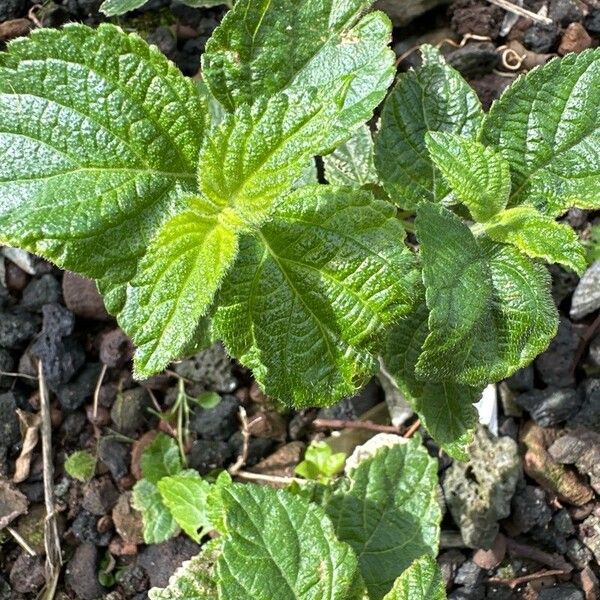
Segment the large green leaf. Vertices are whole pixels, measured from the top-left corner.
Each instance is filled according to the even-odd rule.
[[[391,25],[385,14],[377,12],[361,16],[373,0],[238,0],[233,10],[228,13],[209,41],[202,59],[204,77],[219,101],[231,111],[240,106],[251,104],[261,97],[268,97],[285,90],[295,92],[312,86],[326,104],[344,87],[345,99],[332,127],[328,133],[331,147],[347,138],[353,129],[370,118],[373,110],[382,100],[394,74],[394,54],[389,48]]]
[[[132,506],[142,514],[143,526],[143,533],[144,541],[148,544],[159,544],[173,537],[180,531],[177,523],[170,512],[164,504],[162,500],[156,485],[145,479],[141,479],[134,485],[132,496]]]
[[[425,143],[426,132],[437,131],[450,132],[472,139],[477,137],[483,117],[483,112],[477,95],[458,73],[446,64],[440,53],[432,47],[422,46],[423,65],[419,70],[401,74],[396,85],[384,105],[380,130],[375,141],[375,164],[386,191],[399,206],[412,210],[420,200],[441,200],[448,192],[448,187],[433,164]]]
[[[572,54],[551,62],[523,76],[512,85],[493,106],[485,120],[482,136],[483,143],[495,145],[509,162],[512,172],[513,186],[512,203],[526,202],[534,205],[547,214],[559,215],[572,206],[600,209],[600,116],[597,91],[600,87],[600,49],[594,49],[578,54]]]
[[[181,471],[183,467],[177,442],[171,437],[161,432],[156,437],[144,450],[140,459],[140,465],[143,477],[150,482],[155,484],[163,478],[177,473]]]
[[[389,204],[374,199],[368,192],[330,186],[311,186],[296,191],[277,210],[272,221],[264,225],[258,237],[244,237],[240,243],[240,254],[219,295],[213,325],[216,336],[223,339],[228,350],[254,371],[256,378],[269,394],[289,404],[302,405],[326,405],[352,393],[376,368],[376,359],[371,353],[387,326],[409,311],[412,304],[412,283],[417,275],[413,256],[403,244],[404,232]]]
[[[478,142],[451,133],[427,132],[426,145],[434,164],[440,171],[458,200],[466,205],[476,221],[486,221],[505,208],[509,198],[511,187],[511,180],[508,162],[491,147],[486,147]]]
[[[164,369],[172,360],[180,357],[194,336],[198,324],[209,308],[224,276],[237,254],[238,239],[234,228],[222,220],[219,210],[206,202],[203,198],[188,198],[188,209],[173,217],[163,225],[140,264],[138,272],[128,289],[127,300],[118,317],[120,325],[131,335],[137,347],[134,364],[136,375],[141,378],[148,377]]]
[[[493,242],[484,235],[476,240],[469,228],[448,210],[432,203],[423,203],[418,207],[416,225],[420,243],[427,303],[430,310],[429,323],[430,332],[423,346],[423,351],[417,363],[417,375],[431,381],[453,380],[460,383],[476,386],[503,379],[527,364],[546,348],[556,333],[558,322],[557,312],[550,293],[549,276],[545,267],[532,261],[513,247]]]
[[[102,25],[96,30],[80,25],[67,25],[62,31],[43,29],[10,44],[8,52],[0,54],[0,153],[4,158],[0,167],[0,236],[2,243],[19,246],[49,259],[60,266],[101,280],[110,312],[118,311],[125,298],[125,284],[133,277],[138,261],[158,228],[173,212],[182,192],[194,190],[197,156],[206,125],[207,109],[192,85],[157,49],[151,49],[138,35],[127,35],[112,25]]]
[[[536,258],[541,258],[550,263],[560,263],[580,274],[585,270],[587,266],[585,249],[581,243],[577,234],[569,225],[555,222],[554,218],[542,214],[532,207],[528,206],[519,206],[505,211],[497,215],[484,225],[484,229],[487,235],[497,241],[512,244],[529,256]]]
[[[220,495],[226,515],[223,548],[217,562],[217,577],[220,600],[227,600],[360,600],[363,596],[357,573],[357,560],[349,545],[337,540],[331,523],[321,508],[298,496],[264,486],[236,484],[221,489]]]
[[[445,586],[440,570],[434,558],[428,555],[424,556],[414,561],[411,565],[396,581],[391,591],[385,596],[384,600],[446,600]]]
[[[362,462],[350,474],[350,483],[348,487],[342,486],[326,499],[325,509],[333,523],[338,538],[350,544],[357,556],[360,572],[369,592],[369,597],[374,600],[381,599],[391,588],[396,578],[418,557],[426,553],[435,556],[438,550],[441,510],[438,498],[437,461],[429,456],[418,437],[401,444],[379,450],[375,456]]]
[[[428,321],[429,317],[429,309],[425,306],[424,289],[422,295],[414,310],[389,330],[383,357],[386,369],[396,382],[402,394],[418,414],[425,427],[437,443],[451,456],[459,460],[465,460],[469,457],[467,450],[472,440],[478,420],[478,415],[473,403],[479,401],[483,387],[475,387],[459,384],[451,380],[441,381],[423,381],[416,378],[415,369],[425,341],[429,333]]]

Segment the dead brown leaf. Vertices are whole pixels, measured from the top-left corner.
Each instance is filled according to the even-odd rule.
[[[26,480],[30,473],[31,457],[39,439],[39,430],[41,422],[41,418],[39,414],[35,413],[31,413],[18,409],[16,410],[20,421],[21,433],[23,441],[22,451],[16,461],[16,466],[13,481],[19,483]]]

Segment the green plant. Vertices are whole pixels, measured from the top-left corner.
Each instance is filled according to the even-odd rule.
[[[73,478],[85,483],[91,480],[95,473],[97,460],[92,454],[87,451],[76,451],[67,457],[65,461],[64,466],[66,473]]]
[[[20,246],[97,280],[107,306],[136,344],[135,374],[146,378],[212,339],[222,339],[229,352],[250,368],[267,394],[295,406],[328,405],[356,391],[378,368],[380,356],[436,440],[454,457],[464,457],[477,416],[472,405],[486,384],[507,377],[545,349],[557,328],[544,260],[582,271],[586,256],[573,230],[554,220],[571,206],[598,208],[600,192],[597,92],[600,75],[599,49],[553,61],[517,80],[485,116],[474,92],[433,48],[423,47],[424,66],[401,76],[386,101],[375,142],[365,125],[395,76],[389,21],[381,12],[365,13],[371,0],[239,0],[213,34],[202,60],[203,85],[196,86],[138,37],[106,24],[94,30],[76,24],[59,31],[36,30],[28,39],[13,41],[0,59],[0,147],[5,158],[0,171],[0,238],[3,243]],[[328,185],[318,185],[313,156],[324,155]],[[416,232],[418,252],[406,246],[403,224]]]
[[[136,9],[146,4],[147,0],[104,0],[99,10],[107,16],[117,16]],[[221,5],[225,5],[231,8],[233,0],[180,0],[182,4],[184,4],[193,8],[210,7]]]
[[[306,451],[303,460],[295,467],[295,472],[302,477],[324,483],[330,482],[331,478],[340,473],[344,467],[346,456],[343,452],[337,453],[333,452],[330,445],[325,442],[311,442]]]

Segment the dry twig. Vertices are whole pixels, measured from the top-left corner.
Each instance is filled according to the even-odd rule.
[[[538,23],[548,25],[554,24],[553,23],[552,19],[538,14],[516,5],[507,0],[486,0],[490,3],[520,16],[528,18]]]
[[[486,579],[486,583],[492,585],[502,585],[507,586],[513,589],[530,582],[548,577],[559,576],[564,576],[569,574],[569,572],[562,570],[544,570],[522,576],[509,579],[505,579],[498,577],[494,577]]]
[[[344,429],[356,429],[367,430],[382,433],[391,433],[401,435],[401,428],[393,425],[383,425],[367,420],[363,421],[359,421],[339,419],[323,419],[319,418],[312,421],[312,426],[316,429],[331,429],[335,430]]]
[[[243,441],[242,450],[236,461],[228,470],[231,476],[239,476],[242,468],[245,464],[248,457],[250,437],[247,414],[244,407],[240,405],[239,414],[242,427],[241,433]]]
[[[93,418],[95,422],[97,415],[98,407],[100,390],[107,370],[107,365],[103,363],[102,369],[97,382],[94,390],[93,401]]]

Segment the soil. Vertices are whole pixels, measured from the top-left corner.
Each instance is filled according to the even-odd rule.
[[[177,565],[197,552],[198,546],[182,536],[156,547],[142,544],[139,515],[129,507],[129,493],[139,475],[140,452],[159,429],[169,429],[150,409],[171,407],[177,392],[177,376],[171,371],[141,383],[133,380],[130,367],[132,344],[108,316],[93,283],[27,255],[7,251],[0,259],[0,476],[10,481],[23,446],[22,428],[16,410],[34,415],[40,407],[35,364],[42,358],[46,382],[51,391],[55,480],[64,563],[57,598],[91,600],[99,597],[144,600],[151,585],[164,585]],[[519,476],[515,491],[507,498],[511,513],[503,519],[490,549],[467,548],[450,513],[444,518],[440,561],[451,600],[516,599],[594,600],[600,597],[600,471],[600,321],[595,320],[600,303],[600,285],[594,272],[585,276],[574,297],[579,281],[572,275],[554,267],[554,294],[562,314],[560,332],[550,347],[534,364],[498,386],[498,432],[518,443]],[[600,39],[600,6],[596,0],[524,0],[524,7],[536,11],[546,5],[553,25],[540,25],[522,17],[506,20],[506,12],[484,0],[455,0],[393,31],[400,71],[414,66],[419,60],[416,48],[423,42],[438,44],[451,64],[464,73],[487,107],[524,68],[543,63],[552,55],[599,45]],[[186,380],[190,395],[208,390],[219,393],[222,401],[214,408],[195,408],[190,420],[189,464],[203,474],[232,465],[240,454],[243,443],[238,417],[240,405],[248,412],[252,434],[245,467],[271,474],[290,475],[309,440],[327,435],[310,427],[315,417],[355,420],[384,406],[385,392],[375,380],[358,396],[327,410],[283,411],[262,394],[247,371],[228,359],[218,346],[174,367]],[[33,600],[44,583],[43,552],[43,496],[41,450],[37,444],[27,458],[27,473],[16,486],[29,511],[11,524],[38,554],[33,558],[4,530],[0,549],[0,600]],[[167,0],[151,0],[143,8],[115,21],[157,45],[188,76],[196,75],[205,42],[226,11],[222,8],[192,9]],[[97,12],[101,0],[64,0],[36,3],[29,0],[0,1],[0,44],[37,26],[58,27],[71,20],[96,25],[105,19]],[[84,486],[65,475],[64,457],[81,448],[96,452],[99,460],[95,478]],[[572,210],[566,219],[586,237],[597,216],[593,213]],[[446,479],[453,463],[427,439],[431,454],[440,458],[440,480]],[[98,384],[96,414],[92,406]]]

